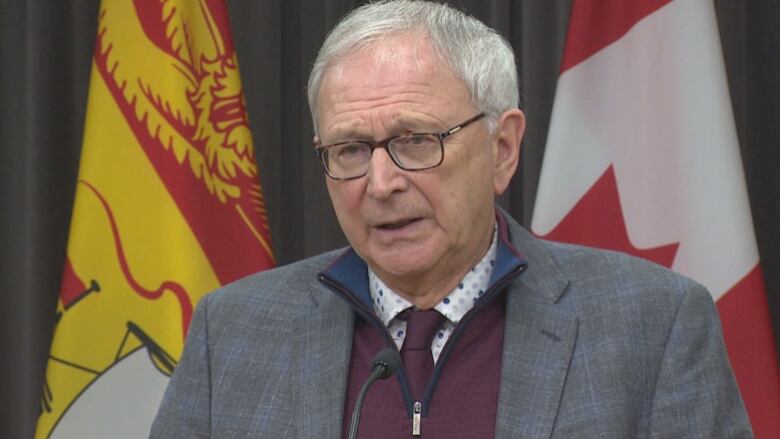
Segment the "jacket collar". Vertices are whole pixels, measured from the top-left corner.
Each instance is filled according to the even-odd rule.
[[[368,283],[368,268],[366,264],[351,247],[346,250],[327,268],[317,276],[321,282],[330,287],[341,296],[353,304],[359,304],[365,310],[373,310],[372,306]],[[500,280],[519,268],[519,272],[524,271],[528,264],[525,257],[513,244],[510,239],[509,226],[503,211],[497,208],[495,213],[498,232],[498,239],[495,262],[488,285],[488,290]]]

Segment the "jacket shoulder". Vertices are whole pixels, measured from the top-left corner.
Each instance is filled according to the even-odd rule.
[[[317,274],[335,260],[345,249],[339,249],[308,258],[286,265],[253,274],[226,285],[206,295],[200,302],[198,307],[207,307],[208,321],[212,324],[232,322],[265,322],[266,326],[270,324],[284,325],[291,319],[295,318],[311,306],[313,292],[321,287],[317,280]]]
[[[560,271],[571,283],[572,291],[576,290],[583,300],[594,300],[604,296],[615,298],[622,297],[643,296],[652,292],[653,302],[669,302],[669,306],[682,300],[686,294],[710,296],[704,287],[695,281],[668,268],[647,260],[621,252],[540,240],[550,253],[552,259]]]

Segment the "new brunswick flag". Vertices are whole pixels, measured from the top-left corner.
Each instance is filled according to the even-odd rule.
[[[55,330],[46,375],[36,437],[91,438],[145,437],[181,351],[194,306],[202,295],[238,278],[273,265],[267,221],[225,4],[220,0],[104,0],[101,7],[90,84],[83,148]]]

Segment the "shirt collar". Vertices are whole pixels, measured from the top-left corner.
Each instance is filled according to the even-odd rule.
[[[497,250],[497,229],[494,229],[491,245],[483,257],[464,277],[455,289],[450,292],[443,300],[433,307],[455,325],[470,310],[487,289],[490,281]],[[386,326],[403,311],[413,306],[409,301],[399,295],[391,289],[369,268],[368,272],[369,284],[369,291],[372,305],[377,315]]]

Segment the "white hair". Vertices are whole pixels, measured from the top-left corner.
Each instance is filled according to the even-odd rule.
[[[438,56],[466,86],[477,109],[487,115],[488,129],[492,132],[500,115],[507,110],[519,107],[519,97],[517,73],[513,51],[506,39],[480,21],[450,6],[429,1],[407,0],[392,0],[366,4],[354,10],[344,17],[328,35],[320,50],[310,73],[308,84],[308,100],[315,131],[317,127],[319,92],[325,71],[339,60],[355,51],[402,33],[418,33],[430,43]]]

